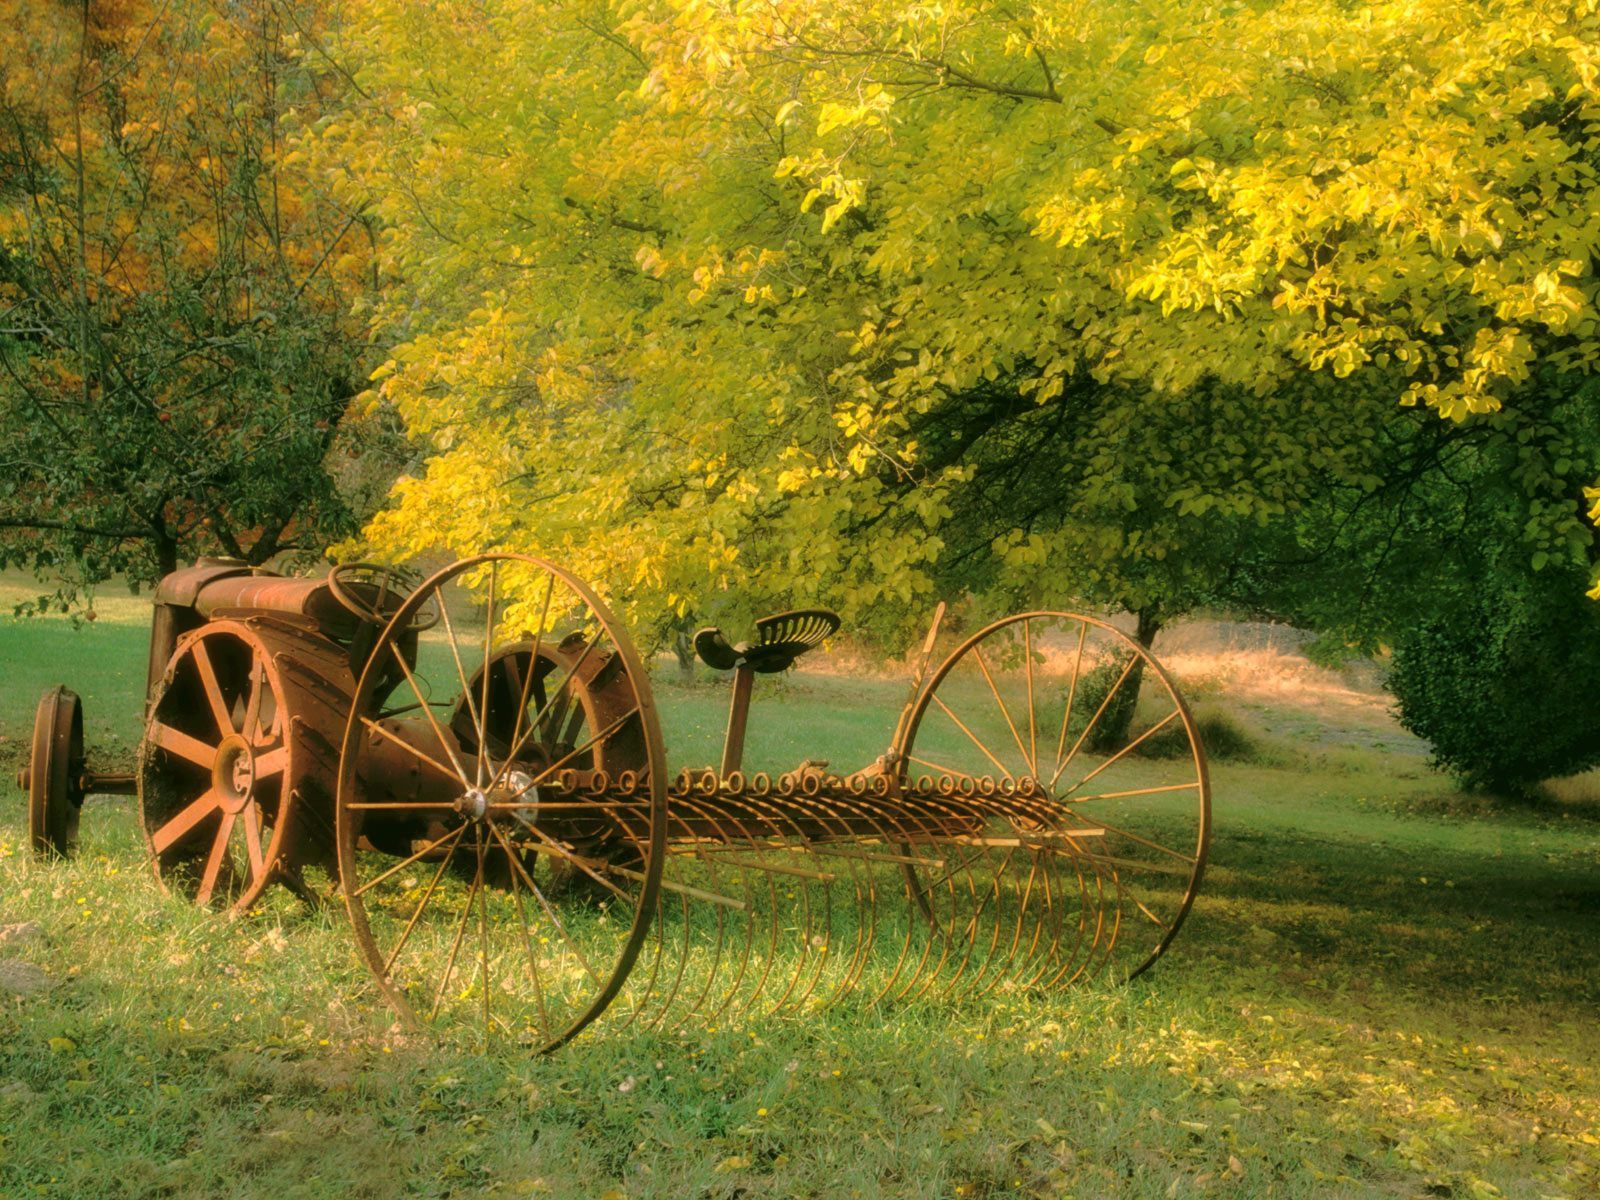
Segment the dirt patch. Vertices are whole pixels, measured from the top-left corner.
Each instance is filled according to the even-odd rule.
[[[38,922],[30,921],[0,926],[0,947],[19,945],[42,938],[43,934],[42,926]]]
[[[26,996],[46,990],[50,985],[50,979],[43,970],[35,965],[24,961],[12,959],[0,959],[0,995]]]

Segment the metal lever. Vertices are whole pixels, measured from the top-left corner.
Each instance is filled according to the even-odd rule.
[[[733,688],[720,773],[724,779],[741,768],[746,726],[753,686],[754,669],[742,659],[735,669]]]

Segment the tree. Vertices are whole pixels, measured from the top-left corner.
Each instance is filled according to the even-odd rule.
[[[381,423],[346,420],[363,373],[364,336],[350,308],[371,286],[369,229],[362,214],[339,203],[292,150],[296,136],[337,107],[343,84],[312,52],[329,19],[316,0],[110,4],[87,0],[82,4],[26,3],[0,32],[0,562],[65,572],[65,591],[122,572],[146,581],[198,553],[228,553],[258,564],[286,550],[314,550],[353,529],[360,516],[338,481],[356,447],[383,434]]]
[[[1390,682],[1403,724],[1432,745],[1435,765],[1455,772],[1466,786],[1503,795],[1522,794],[1545,779],[1582,772],[1600,763],[1600,716],[1587,701],[1600,667],[1600,615],[1571,582],[1545,577],[1536,581],[1495,579],[1425,616],[1398,640]]]
[[[1198,601],[1231,594],[1250,547],[1287,559],[1327,494],[1381,496],[1393,447],[1417,436],[1417,408],[1460,428],[1503,430],[1530,516],[1520,542],[1530,563],[1585,562],[1593,552],[1582,456],[1550,398],[1570,393],[1600,359],[1595,307],[1594,135],[1600,116],[1593,3],[1425,3],[1355,11],[1330,0],[1197,10],[1189,5],[777,3],[729,5],[447,4],[425,15],[394,0],[366,0],[349,60],[366,102],[324,128],[322,152],[385,223],[384,258],[395,279],[373,320],[397,345],[373,382],[436,453],[368,532],[389,553],[511,545],[567,558],[645,615],[691,606],[720,615],[782,597],[835,603],[851,618],[888,630],[952,589],[986,604],[1083,599],[1146,613],[1146,630]]]

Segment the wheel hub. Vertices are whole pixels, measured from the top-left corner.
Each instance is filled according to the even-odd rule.
[[[477,821],[483,820],[487,814],[489,805],[489,795],[479,788],[470,788],[455,802],[454,809],[470,820]]]
[[[239,735],[230,735],[219,744],[213,764],[213,787],[222,799],[222,806],[225,811],[236,813],[242,811],[250,801],[255,783],[255,760],[253,750],[248,741]]]

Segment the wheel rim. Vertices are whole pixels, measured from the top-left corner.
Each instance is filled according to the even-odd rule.
[[[962,963],[963,989],[983,992],[1007,979],[1038,987],[1057,986],[1098,971],[1122,980],[1143,972],[1168,948],[1191,908],[1204,871],[1210,835],[1209,781],[1204,753],[1187,705],[1164,667],[1136,642],[1105,622],[1065,612],[1041,611],[1013,615],[974,633],[949,656],[924,686],[894,748],[903,775],[948,773],[958,780],[989,778],[1022,791],[1032,779],[1039,793],[985,801],[987,842],[962,859],[956,871],[991,910],[985,939]],[[967,906],[950,897],[947,917],[953,938]],[[1127,706],[1127,733],[1115,739],[1116,726]],[[914,884],[927,885],[918,868],[911,868]],[[1137,709],[1128,704],[1137,688]]]
[[[80,808],[83,799],[78,782],[84,767],[81,703],[76,694],[61,685],[47,691],[37,707],[29,762],[29,829],[31,845],[36,853],[70,855],[76,847]]]
[[[155,698],[139,753],[139,800],[147,847],[156,876],[165,888],[194,902],[241,911],[253,904],[277,875],[293,814],[294,747],[285,702],[285,690],[276,657],[256,632],[241,623],[216,620],[180,641]]]
[[[341,879],[358,949],[393,1008],[409,1025],[507,1038],[542,1050],[562,1045],[602,1014],[625,983],[650,927],[659,893],[666,827],[664,754],[648,680],[632,644],[594,592],[567,571],[529,555],[493,554],[460,561],[428,578],[401,605],[378,638],[356,691],[340,754],[336,826]],[[579,806],[550,798],[554,783],[566,771],[621,773],[625,766],[633,786]],[[437,608],[440,623],[423,639],[404,636],[424,606]],[[557,887],[575,880],[586,894],[575,903]]]

